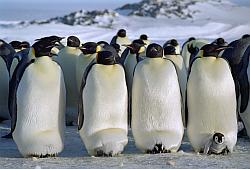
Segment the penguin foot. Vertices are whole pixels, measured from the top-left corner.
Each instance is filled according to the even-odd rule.
[[[109,152],[108,154],[103,152],[103,150],[97,150],[96,153],[96,157],[113,157],[113,151]]]
[[[55,157],[59,154],[55,153],[53,154],[43,154],[37,155],[39,154],[33,154],[29,156],[31,157],[44,158],[48,158]]]
[[[9,134],[2,136],[2,138],[11,139],[12,139],[12,132],[9,133]]]
[[[231,152],[227,149],[229,148],[226,148],[222,150],[221,154],[223,155],[227,155]]]
[[[146,153],[151,154],[168,153],[172,153],[171,152],[170,150],[166,150],[164,146],[161,144],[155,144],[154,148],[151,150],[147,150]]]

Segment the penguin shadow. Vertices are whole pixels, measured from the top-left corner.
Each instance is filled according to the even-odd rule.
[[[2,123],[0,123],[0,158],[20,158],[22,157],[18,150],[16,145],[13,139],[9,139],[3,138],[2,137],[10,133],[10,129],[6,124]]]

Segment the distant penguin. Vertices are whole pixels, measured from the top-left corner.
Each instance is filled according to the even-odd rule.
[[[142,60],[143,60],[141,56],[139,55],[145,51],[145,47],[143,41],[141,40],[134,40],[131,45],[127,45],[127,49],[125,50],[123,54],[122,59],[124,59],[124,66],[126,74],[126,79],[128,87],[128,90],[131,91],[132,87],[133,74],[136,64]]]
[[[20,80],[20,83],[14,83],[19,87],[15,87],[13,91],[15,97],[11,99],[12,127],[13,138],[20,152],[24,157],[35,156],[41,157],[54,156],[61,152],[64,146],[65,115],[66,95],[64,80],[62,71],[59,65],[50,58],[51,54],[50,52],[55,44],[49,41],[40,40],[35,43],[32,46],[35,52],[36,59],[29,62],[23,72],[15,72],[20,74],[17,80]]]
[[[140,36],[139,40],[140,38],[145,44],[146,49],[147,47],[151,42],[149,41],[151,40],[149,40],[147,35],[145,34],[140,35]]]
[[[175,53],[178,55],[180,55],[181,51],[180,53],[180,47],[178,41],[175,39],[170,39],[172,40],[168,40],[168,41],[164,43],[163,48],[167,47],[168,46],[173,46],[175,49]]]
[[[1,72],[0,81],[0,122],[4,120],[10,119],[10,117],[8,109],[8,95],[9,87],[10,73],[10,69],[13,57],[15,53],[15,51],[13,47],[9,44],[2,40],[0,40],[0,74]]]
[[[218,154],[232,152],[237,140],[237,125],[236,100],[235,87],[229,64],[226,60],[218,56],[221,50],[226,49],[209,43],[201,48],[203,55],[202,57],[197,57],[193,62],[190,68],[190,72],[187,84],[187,105],[188,109],[187,114],[187,131],[188,137],[192,146],[196,152],[211,153]]]
[[[120,29],[117,33],[117,35],[113,37],[110,43],[111,44],[116,44],[120,45],[120,51],[119,55],[121,56],[121,55],[126,48],[124,45],[128,45],[132,43],[131,42],[128,38],[126,34],[126,30],[124,29]]]
[[[11,41],[10,44],[15,50],[17,52],[21,51],[22,50],[22,46],[20,45],[23,44],[19,41]],[[11,77],[17,65],[20,60],[20,58],[14,57],[11,65],[10,73]]]
[[[189,42],[185,42],[182,48],[181,54],[184,60],[185,65],[187,70],[189,70],[189,68],[190,64],[195,57],[202,55],[201,53],[200,55],[200,48],[209,43],[208,42],[207,40],[191,38],[187,41]]]
[[[76,73],[77,87],[79,90],[80,91],[81,84],[82,82],[82,78],[85,71],[87,67],[92,61],[96,61],[96,55],[100,50],[100,46],[98,46],[98,44],[94,42],[88,42],[84,44],[80,47],[80,48],[82,52],[77,59],[76,66]]]
[[[176,68],[179,82],[181,91],[182,101],[182,118],[184,125],[186,125],[185,118],[185,112],[186,94],[187,76],[187,72],[183,59],[178,50],[178,48],[176,52],[176,46],[168,45],[164,48],[164,58],[171,60],[174,64]]]
[[[135,69],[133,81],[132,94],[132,131],[136,145],[141,151],[154,154],[159,153],[176,152],[180,147],[184,131],[181,113],[181,96],[177,73],[174,64],[169,59],[163,59],[163,50],[161,46],[153,43],[149,45],[146,52],[147,58],[139,63],[138,64]]]
[[[93,156],[113,156],[121,153],[128,142],[127,133],[128,135],[127,116],[128,96],[124,69],[120,64],[116,64],[113,54],[109,51],[102,51],[97,54],[97,59],[96,63],[89,66],[85,72],[82,83],[80,95],[79,108],[79,132],[82,139],[89,154]]]
[[[55,60],[61,67],[63,71],[65,81],[66,89],[66,106],[67,104],[66,111],[66,121],[67,125],[72,125],[77,124],[77,110],[78,92],[76,76],[75,70],[76,72],[76,66],[79,55],[83,52],[79,49],[80,45],[80,41],[77,37],[73,36],[71,36],[67,38],[67,46],[60,50],[59,54],[58,52],[58,57],[55,58]]]

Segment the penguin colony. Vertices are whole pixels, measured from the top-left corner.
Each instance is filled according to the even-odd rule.
[[[2,138],[13,138],[21,154],[25,157],[52,157],[63,151],[64,145],[64,133],[66,125],[77,125],[80,136],[90,156],[115,156],[121,154],[128,141],[128,128],[131,127],[137,148],[143,152],[152,154],[177,152],[181,144],[185,127],[190,142],[195,152],[207,154],[227,154],[233,152],[237,139],[237,135],[250,135],[250,113],[249,94],[250,68],[249,64],[250,50],[250,35],[247,34],[228,44],[223,38],[219,38],[210,43],[205,40],[192,37],[187,40],[181,48],[176,39],[169,39],[163,46],[150,42],[147,35],[143,34],[137,39],[130,42],[125,30],[121,28],[109,43],[104,41],[83,43],[75,36],[68,36],[66,47],[61,42],[64,37],[50,36],[38,39],[31,45],[27,42],[13,41],[8,43],[0,39],[0,69],[1,73],[0,90],[0,121],[11,119],[11,132]],[[238,123],[244,123],[244,129],[238,133]]]

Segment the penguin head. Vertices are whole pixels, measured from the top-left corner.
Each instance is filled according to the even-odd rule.
[[[141,36],[140,34],[140,39],[143,40],[148,40],[148,36],[146,34],[142,34]]]
[[[122,45],[128,47],[130,51],[131,54],[137,54],[141,53],[145,51],[145,43],[140,39],[136,39],[138,40],[135,40],[131,43],[133,44],[127,45]]]
[[[164,47],[164,55],[176,55],[176,48],[175,47],[170,45],[171,46],[168,46]]]
[[[173,39],[169,40],[166,42],[165,43],[163,46],[164,49],[166,46],[171,46],[169,45],[176,47],[179,45],[177,40],[176,39]]]
[[[208,45],[204,45],[200,50],[204,51],[203,52],[203,57],[213,56],[218,57],[220,52],[223,50],[225,50],[225,49],[230,47],[226,46],[221,46],[213,44],[206,44]]]
[[[105,41],[100,41],[98,42],[97,43],[97,44],[103,47],[103,46],[108,45],[109,45],[109,43]]]
[[[30,43],[26,41],[22,41],[24,42],[21,42],[21,48],[24,49],[30,48]]]
[[[80,40],[75,36],[69,36],[67,39],[67,46],[70,47],[79,47],[80,45]]]
[[[146,57],[151,58],[162,58],[163,56],[163,49],[159,44],[153,43],[151,44],[147,47],[146,53]]]
[[[117,32],[117,36],[120,37],[126,37],[126,30],[125,29],[121,29]]]
[[[217,144],[223,144],[225,141],[225,136],[221,133],[215,133],[213,136],[213,142],[215,142]]]
[[[19,41],[12,41],[9,43],[14,49],[21,50],[22,49],[21,44],[21,42]]]
[[[186,41],[189,42],[193,40],[197,40],[196,39],[195,37],[191,37]]]
[[[97,55],[96,60],[98,64],[108,65],[112,65],[116,63],[115,58],[112,52],[110,51],[101,51],[97,53]]]
[[[5,42],[5,41],[0,39],[0,56],[6,56],[4,57],[8,56],[12,57],[10,56],[13,55],[15,52],[14,48],[9,44]]]
[[[229,44],[222,38],[217,38],[216,40],[212,42],[212,44],[220,46],[226,46]]]
[[[244,34],[242,37],[242,39],[245,39],[250,37],[250,34]]]
[[[97,53],[100,49],[99,48],[98,44],[94,42],[87,42],[83,44],[80,48],[84,55]]]
[[[53,35],[51,36],[49,36],[38,39],[35,39],[35,41],[48,41],[53,43],[53,42],[57,43],[55,42],[60,42],[63,38],[64,40],[64,37],[60,37]]]
[[[36,41],[32,46],[32,47],[34,51],[35,57],[39,58],[37,57],[48,56],[52,56],[51,53],[51,49],[56,46],[56,44],[57,42],[53,40],[49,41],[50,40],[38,40],[40,41]]]

